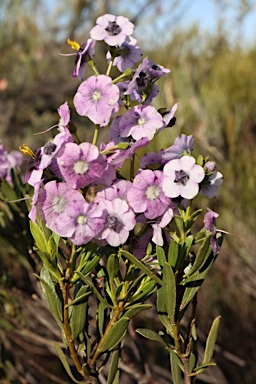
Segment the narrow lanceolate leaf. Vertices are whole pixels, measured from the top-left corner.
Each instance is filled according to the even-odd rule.
[[[54,344],[59,358],[61,361],[65,369],[69,376],[73,381],[74,382],[78,384],[83,383],[84,383],[84,381],[80,381],[76,380],[72,373],[67,359],[64,353],[59,345],[55,342]]]
[[[150,329],[143,328],[139,328],[135,331],[144,337],[148,339],[153,341],[157,341],[163,344],[167,347],[169,346],[164,342],[164,341],[160,335],[156,332]]]
[[[119,269],[119,259],[116,254],[112,254],[108,257],[107,264],[107,269],[110,281],[113,282],[114,278],[117,276]]]
[[[114,381],[117,375],[118,371],[118,367],[120,359],[121,352],[120,349],[118,349],[113,351],[112,356],[110,367],[108,375],[107,384],[113,384]]]
[[[153,280],[161,286],[162,284],[162,280],[157,276],[145,265],[133,255],[127,251],[123,250],[120,250],[120,253],[125,257],[138,268]]]
[[[131,318],[138,314],[139,313],[144,310],[151,309],[152,307],[152,305],[150,304],[136,304],[131,306],[130,306],[126,313],[125,312],[125,317]]]
[[[90,286],[90,287],[93,291],[96,297],[101,301],[108,307],[110,307],[110,305],[108,305],[107,301],[103,298],[98,290],[95,286],[87,277],[83,275],[84,274],[76,270],[76,273],[86,285]]]
[[[165,262],[166,262],[166,257],[165,252],[163,248],[159,246],[156,246],[156,251],[158,262],[161,267],[163,267]]]
[[[163,269],[163,285],[162,289],[164,290],[166,310],[171,323],[174,323],[174,318],[176,303],[176,282],[172,267],[167,263],[165,263]]]
[[[46,253],[47,251],[47,240],[45,237],[43,232],[37,224],[32,221],[30,221],[30,229],[34,239],[37,246],[42,252]]]
[[[87,296],[83,299],[82,299],[72,306],[71,325],[71,331],[73,339],[76,339],[78,336],[83,330],[85,324],[87,311],[88,302],[87,300]],[[88,289],[88,286],[82,286],[77,293],[75,299],[79,300],[80,297],[87,293]]]
[[[184,277],[186,277],[193,274],[194,272],[198,270],[204,261],[211,251],[210,242],[211,234],[207,235],[209,236],[206,236],[202,244],[197,253],[194,263],[192,267],[189,271]]]
[[[156,305],[159,319],[165,327],[169,334],[173,336],[173,327],[171,322],[169,319],[166,307],[166,300],[164,287],[161,287],[157,292],[157,296]]]
[[[59,297],[56,292],[54,283],[52,281],[51,276],[47,268],[43,267],[41,271],[40,276],[37,276],[39,279],[41,283],[43,293],[49,308],[56,321],[62,329],[62,305]]]
[[[176,267],[178,259],[179,253],[179,244],[174,240],[172,240],[170,246],[169,245],[168,256],[168,263],[174,268]]]
[[[219,315],[213,322],[208,336],[207,338],[205,351],[204,355],[203,364],[209,364],[212,358],[214,351],[219,326],[220,320],[221,317]]]
[[[179,358],[174,351],[171,351],[170,354],[171,371],[172,375],[172,379],[174,384],[181,384],[182,382],[181,377],[181,373],[180,362]]]
[[[125,335],[129,322],[129,318],[127,317],[122,317],[116,322],[106,337],[106,338],[101,348],[100,347],[100,352],[110,351],[114,349],[121,341]]]

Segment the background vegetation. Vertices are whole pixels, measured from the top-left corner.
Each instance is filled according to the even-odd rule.
[[[255,228],[256,153],[255,149],[256,129],[256,44],[245,46],[241,37],[244,18],[252,11],[253,1],[236,0],[234,34],[228,30],[225,13],[226,1],[215,1],[219,13],[216,30],[211,34],[202,33],[198,27],[184,28],[181,22],[189,2],[173,0],[170,4],[169,18],[162,18],[160,1],[134,1],[132,7],[117,1],[67,0],[51,2],[36,0],[1,0],[0,8],[0,138],[9,152],[24,143],[33,148],[43,145],[51,134],[32,136],[58,122],[57,108],[67,100],[72,109],[72,99],[79,82],[71,78],[74,62],[73,57],[59,57],[58,52],[71,53],[66,41],[68,37],[83,43],[88,37],[88,32],[98,16],[105,13],[124,14],[136,24],[138,40],[144,51],[155,62],[172,69],[171,74],[159,82],[162,92],[154,105],[170,107],[175,102],[179,103],[176,126],[153,143],[154,149],[158,149],[171,142],[180,133],[194,134],[197,149],[217,162],[218,169],[224,174],[224,183],[216,200],[210,202],[211,208],[219,212],[218,226],[232,234],[225,237],[223,249],[198,298],[198,324],[201,331],[199,337],[203,344],[213,318],[220,314],[222,318],[215,358],[219,367],[210,369],[208,375],[202,376],[201,383],[235,383],[254,384],[256,380],[256,274],[255,251],[256,247]],[[58,330],[53,322],[41,297],[40,288],[32,272],[39,272],[40,264],[33,252],[31,239],[27,228],[26,207],[25,202],[7,205],[0,201],[0,383],[70,383],[54,353],[51,339],[60,340]],[[6,197],[18,196],[30,192],[22,183],[13,190],[2,184],[1,201]],[[90,130],[76,118],[73,122],[78,125],[84,139],[90,140]],[[154,349],[150,355],[147,348],[148,360],[153,364],[157,363]],[[126,383],[140,382],[133,369],[133,377]],[[142,318],[142,322],[155,320]],[[141,370],[145,372],[146,368],[143,364]]]

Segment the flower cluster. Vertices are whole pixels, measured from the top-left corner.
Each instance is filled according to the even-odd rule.
[[[156,153],[148,153],[141,158],[139,170],[132,172],[129,181],[122,176],[122,167],[126,159],[131,159],[132,167],[135,153],[139,148],[147,146],[154,136],[175,124],[177,103],[168,111],[157,110],[151,103],[158,93],[157,80],[167,75],[171,71],[145,57],[135,70],[133,65],[141,60],[142,53],[133,35],[134,25],[125,17],[106,14],[98,18],[96,26],[92,28],[89,39],[81,45],[70,40],[69,44],[77,51],[74,70],[72,76],[82,81],[74,95],[74,105],[77,113],[89,119],[95,126],[95,132],[91,143],[79,141],[69,130],[70,110],[66,101],[58,110],[59,115],[58,132],[52,141],[34,152],[24,145],[21,150],[31,156],[25,180],[35,188],[30,218],[35,222],[37,212],[51,230],[79,245],[90,242],[117,247],[129,242],[135,255],[142,255],[150,241],[161,247],[168,236],[168,227],[180,206],[186,207],[189,201],[201,193],[209,197],[215,197],[222,182],[222,175],[216,171],[214,163],[200,158],[196,160],[192,155],[195,137],[182,134],[177,137],[173,145]],[[107,45],[106,61],[108,65],[106,74],[99,74],[94,61],[95,45],[97,41],[104,41]],[[97,134],[100,128],[109,126],[109,142],[97,145]],[[109,76],[113,65],[121,72],[115,80]],[[93,75],[84,80],[88,64],[93,71]],[[206,221],[207,230],[211,219],[209,212]],[[126,109],[125,113],[119,114],[121,107]],[[212,215],[213,221],[217,217]]]

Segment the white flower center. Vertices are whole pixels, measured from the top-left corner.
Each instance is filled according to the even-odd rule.
[[[80,175],[84,175],[88,170],[89,168],[89,164],[85,161],[80,160],[76,162],[73,167],[75,173]]]
[[[87,222],[87,217],[83,215],[79,215],[77,218],[77,224],[80,225],[85,225]]]
[[[141,126],[145,124],[146,122],[146,121],[145,117],[140,117],[137,122],[138,122],[138,125],[142,125]]]
[[[96,102],[99,100],[100,100],[100,99],[102,95],[100,91],[99,90],[95,90],[92,95],[93,100]]]
[[[62,196],[55,196],[53,200],[53,212],[59,214],[60,214],[65,210],[66,204],[67,203],[65,198]]]
[[[146,191],[146,195],[149,200],[153,200],[157,199],[160,195],[161,191],[160,190],[157,186],[153,185],[149,187],[148,187]]]

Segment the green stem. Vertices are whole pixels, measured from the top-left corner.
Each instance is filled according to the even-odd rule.
[[[99,131],[99,127],[97,124],[95,127],[94,134],[92,142],[93,145],[96,145],[98,137]]]
[[[106,73],[106,76],[109,76],[113,65],[113,60],[110,60]]]
[[[92,358],[89,363],[90,367],[94,367],[98,358],[101,352],[101,348],[106,338],[116,322],[118,321],[119,316],[123,310],[124,306],[124,301],[120,301],[115,309],[112,317],[107,326],[103,336],[100,341],[94,354]]]
[[[63,330],[65,334],[69,349],[70,353],[70,357],[71,357],[78,372],[83,376],[84,376],[82,368],[79,357],[76,350],[73,337],[72,336],[70,324],[69,319],[68,298],[69,296],[69,282],[65,282],[67,283],[61,284],[61,287],[63,299]]]

